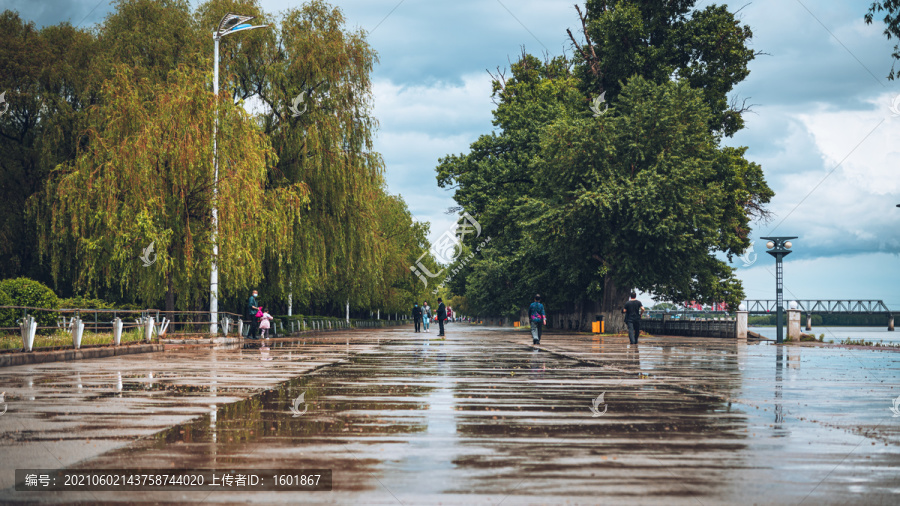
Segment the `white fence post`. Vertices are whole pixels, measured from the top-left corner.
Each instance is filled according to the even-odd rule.
[[[72,335],[73,341],[73,345],[75,349],[80,349],[84,328],[85,326],[83,322],[79,317],[74,322],[74,327]]]
[[[116,346],[120,345],[122,335],[123,323],[121,318],[115,318],[113,322],[114,338],[114,343]]]
[[[157,333],[158,337],[162,337],[166,332],[168,326],[170,322],[167,317],[163,317],[161,322],[159,324],[157,329]]]
[[[152,336],[154,328],[154,317],[148,317],[145,323],[145,338],[146,342],[152,342]]]
[[[23,349],[28,352],[33,351],[33,345],[36,332],[37,324],[33,316],[29,316],[23,320],[20,326],[23,343]]]

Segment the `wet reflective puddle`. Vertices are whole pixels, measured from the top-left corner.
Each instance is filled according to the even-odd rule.
[[[859,449],[859,439],[824,426],[732,401],[744,394],[741,363],[732,352],[687,353],[675,348],[642,346],[641,351],[609,346],[615,358],[599,365],[513,343],[497,336],[471,331],[443,340],[388,341],[375,350],[318,370],[242,401],[222,405],[211,395],[208,415],[82,464],[91,468],[117,468],[137,462],[145,468],[333,468],[334,497],[342,501],[463,502],[476,499],[495,504],[512,494],[511,502],[553,502],[576,496],[576,501],[680,498],[686,501],[796,503],[808,495],[842,502],[855,497],[890,497],[898,487],[900,460],[895,446]],[[270,500],[285,500],[274,492]]]

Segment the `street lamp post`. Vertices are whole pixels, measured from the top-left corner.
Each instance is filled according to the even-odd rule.
[[[769,254],[775,257],[776,263],[776,343],[780,344],[783,343],[783,275],[782,260],[784,256],[791,253],[790,249],[792,246],[791,239],[795,239],[798,237],[762,237],[761,239],[769,240],[766,245]]]
[[[211,335],[217,335],[218,311],[218,268],[217,264],[218,250],[218,214],[217,210],[218,182],[217,137],[218,115],[219,69],[219,41],[223,37],[236,32],[268,27],[270,25],[261,25],[255,26],[247,23],[255,18],[254,16],[244,16],[228,13],[221,20],[213,34],[214,44],[214,69],[213,90],[216,103],[213,138],[213,159],[214,171],[212,217],[212,251],[210,285],[210,310],[211,318],[210,331]]]

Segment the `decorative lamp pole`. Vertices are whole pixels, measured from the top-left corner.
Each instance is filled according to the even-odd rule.
[[[217,335],[218,311],[218,268],[217,264],[218,250],[218,214],[217,210],[218,182],[217,135],[218,118],[219,66],[219,40],[223,37],[241,31],[262,28],[266,28],[270,25],[262,25],[254,26],[247,23],[255,18],[254,16],[244,16],[228,13],[221,20],[217,28],[213,33],[214,45],[214,70],[213,89],[216,100],[216,106],[213,141],[213,159],[214,171],[212,217],[212,251],[210,285],[210,310],[211,318],[210,331],[211,335]]]
[[[776,343],[780,344],[783,343],[783,310],[783,274],[782,261],[783,257],[789,254],[792,246],[791,239],[795,239],[798,237],[762,237],[761,239],[769,240],[766,245],[769,254],[775,257],[776,261],[776,293],[777,297],[776,304]]]

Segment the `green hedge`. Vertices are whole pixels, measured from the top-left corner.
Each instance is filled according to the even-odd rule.
[[[309,329],[310,322],[314,320],[328,322],[346,322],[345,317],[315,316],[317,315],[299,315],[295,314],[290,316],[284,315],[273,315],[274,321],[280,321],[284,327],[286,332],[289,327],[289,322],[293,321],[298,322],[306,320]],[[358,318],[351,318],[351,323],[355,321],[379,321],[374,319],[370,320]],[[388,325],[388,320],[382,319],[381,321],[384,326]]]
[[[100,299],[92,299],[81,297],[71,297],[73,298],[59,299],[59,309],[122,309],[116,307],[110,303]]]
[[[15,315],[16,313],[14,309],[0,309],[0,328],[5,327],[15,327]],[[15,305],[11,297],[4,291],[0,288],[0,306],[8,306]]]
[[[53,290],[40,282],[22,277],[24,278],[7,279],[0,282],[0,290],[6,293],[13,302],[12,305],[51,309],[59,309],[59,300]],[[57,323],[58,313],[54,311],[35,311],[31,313],[36,319],[39,327],[55,327]]]

